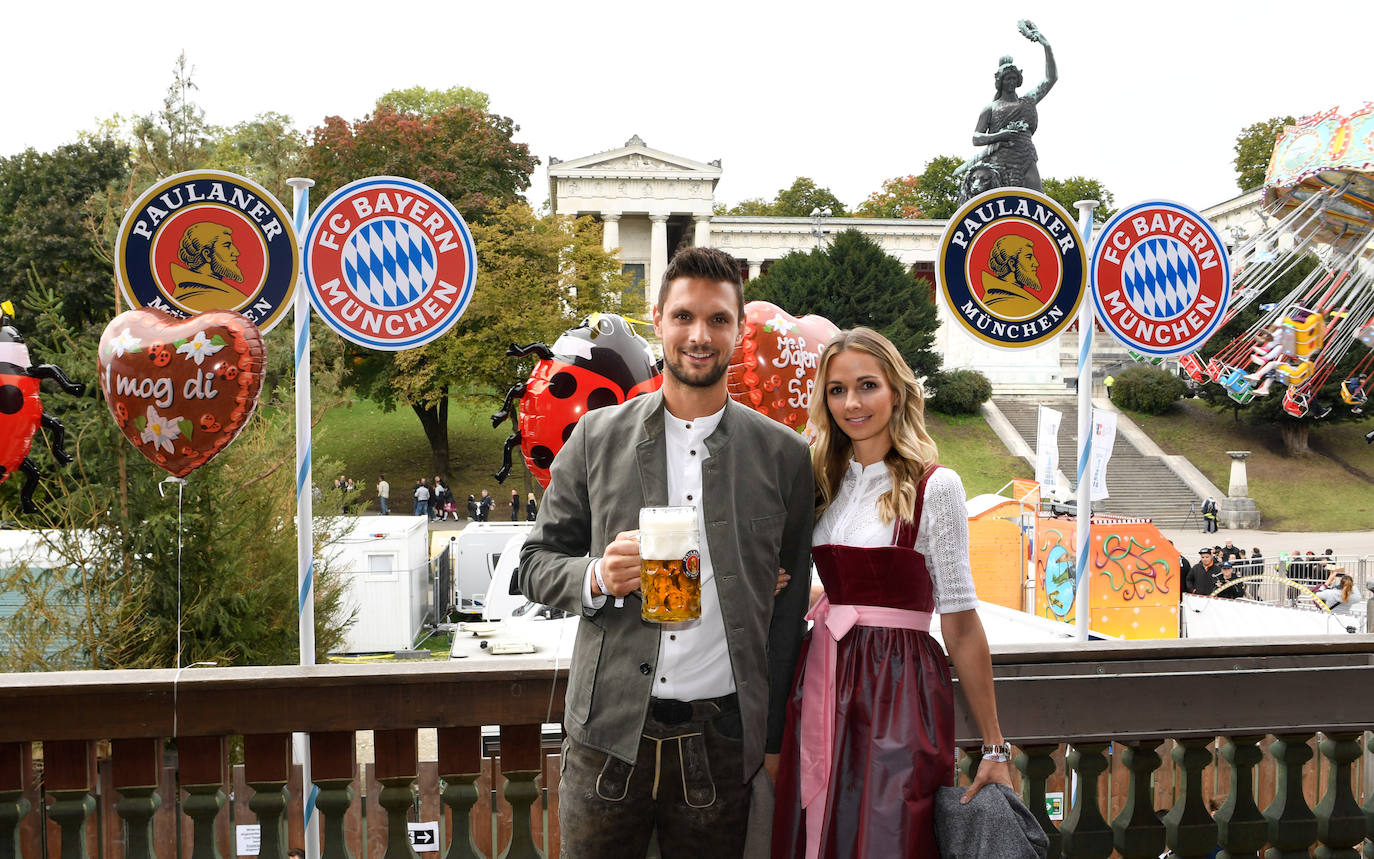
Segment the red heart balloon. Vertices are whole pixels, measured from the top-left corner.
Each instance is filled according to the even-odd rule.
[[[746,321],[744,338],[733,353],[728,372],[728,390],[733,399],[799,432],[805,431],[808,410],[813,392],[819,355],[823,347],[840,329],[821,316],[808,315],[798,319],[769,302],[753,301],[745,306]],[[765,399],[764,392],[773,395]]]
[[[236,438],[255,410],[262,384],[265,349],[261,332],[245,316],[231,311],[207,311],[182,320],[155,309],[138,309],[121,314],[105,328],[98,350],[99,377],[108,407],[126,438],[151,461],[174,476],[183,477],[215,457]]]

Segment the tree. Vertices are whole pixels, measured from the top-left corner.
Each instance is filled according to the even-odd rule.
[[[287,179],[300,174],[305,138],[294,126],[290,117],[279,113],[267,112],[230,128],[215,130],[207,155],[217,168],[249,177],[261,184],[280,202],[289,207],[292,200],[292,190],[286,183]]]
[[[1234,166],[1237,174],[1237,185],[1243,192],[1262,186],[1277,138],[1286,127],[1295,124],[1293,116],[1280,116],[1254,123],[1242,130],[1236,137]]]
[[[458,104],[427,116],[401,112],[389,105],[381,105],[370,115],[352,123],[333,115],[311,131],[303,165],[318,185],[312,193],[323,197],[352,180],[371,175],[399,175],[420,181],[444,195],[468,221],[479,221],[513,201],[530,185],[530,175],[539,163],[526,145],[512,140],[518,128],[511,119]]]
[[[916,205],[920,208],[923,218],[941,220],[950,218],[956,212],[959,189],[959,182],[953,171],[963,164],[963,160],[955,156],[944,155],[934,157],[927,162],[922,172],[917,178],[915,197]]]
[[[716,215],[740,216],[772,216],[776,214],[774,204],[759,197],[745,200],[733,207],[727,207],[723,204],[718,204],[712,209]]]
[[[1096,200],[1101,204],[1094,212],[1095,221],[1104,222],[1117,211],[1113,208],[1114,195],[1098,180],[1076,175],[1062,180],[1051,177],[1043,180],[1043,189],[1045,194],[1063,206],[1071,213],[1077,213],[1074,204],[1080,200]]]
[[[62,315],[74,329],[109,317],[113,308],[112,269],[107,259],[103,259],[83,215],[91,198],[125,179],[129,171],[129,146],[108,136],[63,145],[45,154],[31,149],[14,156],[0,159],[0,293],[21,306],[27,299],[33,278],[51,284],[61,297]]]
[[[422,116],[431,116],[456,106],[467,107],[483,112],[488,112],[490,99],[487,93],[461,86],[455,86],[445,90],[432,90],[419,86],[389,91],[377,100],[376,107],[388,106],[401,113],[407,113]]]
[[[123,457],[127,444],[99,396],[94,374],[98,326],[74,332],[62,317],[60,297],[40,283],[19,321],[35,358],[58,364],[89,387],[87,396],[55,395],[44,404],[66,424],[66,448],[76,458],[68,467],[54,467],[42,443],[31,453],[46,474],[39,492],[40,513],[24,518],[28,526],[42,530],[47,553],[56,563],[29,562],[22,570],[7,570],[0,582],[26,594],[26,609],[7,621],[7,641],[17,644],[0,656],[6,669],[170,667],[176,662],[178,617],[181,621],[182,664],[206,660],[222,664],[285,664],[297,662],[294,437],[288,385],[279,392],[265,388],[257,412],[238,439],[214,461],[162,496],[164,473],[140,456]],[[326,562],[316,568],[316,640],[320,654],[338,646],[348,619],[341,614],[342,577]],[[316,556],[328,558],[327,532],[338,532],[328,497],[317,504]],[[0,486],[0,507],[6,519],[14,519],[20,481],[12,480]],[[329,405],[317,403],[317,415]]]
[[[872,193],[855,211],[856,216],[879,218],[901,218],[914,219],[924,217],[917,191],[919,180],[914,174],[903,177],[895,177],[884,181],[880,189]]]
[[[930,283],[913,278],[901,263],[884,252],[874,241],[853,229],[838,233],[829,245],[806,253],[794,252],[775,262],[766,274],[746,284],[746,298],[770,301],[793,315],[819,314],[843,329],[863,325],[879,331],[891,339],[918,377],[936,375],[940,368],[940,356],[931,350],[938,324]]]
[[[846,214],[846,207],[828,188],[820,187],[810,178],[802,176],[794,180],[791,186],[778,192],[774,205],[774,215],[785,217],[808,217],[816,209],[829,209],[831,216],[840,217]]]

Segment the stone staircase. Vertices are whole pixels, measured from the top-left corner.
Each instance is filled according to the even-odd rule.
[[[1200,526],[1200,512],[1189,523],[1189,504],[1194,502],[1200,511],[1202,500],[1160,458],[1143,455],[1118,431],[1107,469],[1107,487],[1111,497],[1095,503],[1094,512],[1133,517],[1149,517],[1160,529],[1182,529],[1186,524]],[[1059,468],[1073,481],[1076,474],[1077,442],[1077,403],[1075,398],[999,398],[993,402],[1033,451],[1036,444],[1039,404],[1043,404],[1063,413],[1059,435]]]

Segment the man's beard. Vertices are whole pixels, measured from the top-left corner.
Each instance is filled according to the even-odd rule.
[[[1014,277],[1016,284],[1025,288],[1038,291],[1041,285],[1037,275],[1033,270],[1022,266],[1018,263],[1015,268],[1014,273]]]
[[[678,381],[688,386],[702,388],[709,388],[717,384],[728,370],[730,353],[723,354],[717,351],[718,362],[702,369],[695,376],[683,366],[681,359],[676,362],[669,359],[665,354],[664,368]]]
[[[244,278],[241,269],[234,260],[223,258],[217,253],[211,255],[209,262],[212,275],[219,278],[226,278],[238,282],[242,282]]]

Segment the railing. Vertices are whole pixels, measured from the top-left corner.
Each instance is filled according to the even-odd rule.
[[[406,823],[436,819],[445,857],[557,856],[557,750],[542,743],[540,724],[561,714],[564,674],[529,656],[482,662],[206,669],[159,671],[0,675],[0,856],[236,856],[228,822],[260,824],[262,856],[284,857],[287,846],[302,844],[299,807],[304,793],[289,764],[289,731],[308,730],[325,857],[410,857]],[[1052,839],[1052,856],[1107,857],[1208,856],[1220,844],[1229,856],[1304,857],[1315,843],[1321,856],[1360,857],[1360,844],[1374,828],[1374,773],[1363,741],[1374,720],[1374,636],[1316,640],[1120,642],[997,649],[994,655],[1001,724],[1016,746],[1022,794]],[[1045,794],[1066,789],[1064,820],[1057,827],[1046,810]],[[371,730],[375,764],[358,766],[359,730]],[[955,725],[961,747],[980,741],[962,707]],[[435,728],[432,760],[420,761],[418,728]],[[499,725],[499,749],[483,748],[482,725]],[[241,736],[242,775],[231,776],[231,757],[239,754]],[[1363,857],[1374,857],[1374,844],[1364,842]]]

